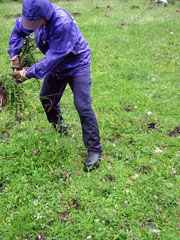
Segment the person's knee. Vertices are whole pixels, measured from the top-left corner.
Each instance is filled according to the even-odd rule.
[[[87,113],[91,111],[91,106],[90,102],[84,102],[76,99],[74,102],[76,109],[79,114],[79,115],[83,116],[81,115],[86,115]]]
[[[50,109],[53,107],[53,102],[51,98],[46,96],[46,95],[41,92],[39,97],[42,104],[45,110]]]

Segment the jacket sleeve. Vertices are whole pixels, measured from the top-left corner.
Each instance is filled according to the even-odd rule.
[[[59,26],[60,27],[56,26],[55,30],[52,34],[49,40],[48,47],[48,49],[46,53],[46,57],[41,60],[37,63],[33,65],[29,68],[27,69],[27,73],[29,78],[34,77],[38,79],[43,79],[49,72],[55,68],[57,64],[61,63],[66,56],[72,51],[76,42],[76,28],[73,22],[68,22],[70,23],[66,23],[63,27]]]
[[[17,18],[15,24],[15,26],[11,34],[11,36],[9,40],[9,44],[10,48],[8,51],[10,58],[19,54],[20,54],[21,48],[22,48],[24,44],[24,40],[25,36],[29,35],[32,31],[25,30],[22,25],[22,18]]]

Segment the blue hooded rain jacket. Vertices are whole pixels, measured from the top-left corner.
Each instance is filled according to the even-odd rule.
[[[86,41],[75,22],[72,16],[68,12],[61,8],[54,5],[48,0],[24,0],[23,5],[22,13],[25,18],[30,20],[33,19],[37,19],[43,17],[47,20],[47,24],[41,28],[34,30],[35,40],[38,47],[45,56],[42,60],[28,68],[27,73],[29,78],[34,77],[38,79],[43,79],[51,71],[63,76],[76,76],[85,74],[90,72],[91,56],[90,49]],[[14,56],[19,54],[23,45],[25,36],[26,36],[33,32],[23,28],[22,23],[22,18],[18,18],[16,21],[15,26],[12,32],[9,42],[10,50],[9,48],[8,52],[11,58]]]

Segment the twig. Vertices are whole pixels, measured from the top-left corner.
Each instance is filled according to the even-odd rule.
[[[8,156],[4,157],[0,157],[0,159],[5,159],[12,158],[12,156]]]

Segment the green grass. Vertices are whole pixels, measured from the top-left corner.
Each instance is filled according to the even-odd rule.
[[[151,7],[148,1],[122,1],[118,0],[104,1],[80,0],[82,1],[60,1],[56,3],[70,12],[81,12],[80,16],[75,16],[76,21],[90,45],[92,52],[92,105],[98,120],[103,148],[103,155],[99,169],[86,174],[83,170],[83,165],[87,152],[83,145],[79,118],[73,104],[73,96],[69,87],[65,90],[61,105],[64,117],[69,126],[69,135],[61,138],[53,129],[47,121],[39,99],[40,88],[38,82],[33,79],[24,83],[23,88],[25,93],[26,109],[21,115],[21,121],[16,121],[14,109],[8,107],[0,111],[1,128],[0,133],[0,240],[35,240],[40,235],[39,239],[56,240],[62,239],[129,240],[179,240],[180,234],[180,134],[169,135],[180,123],[179,117],[180,109],[179,101],[180,97],[179,71],[180,53],[180,30],[179,25],[180,15],[175,11],[180,9],[180,1],[175,1],[166,8],[160,5]],[[9,59],[7,52],[9,38],[13,28],[14,18],[7,19],[4,14],[16,14],[21,13],[21,4],[16,2],[4,3],[0,4],[0,40],[1,44],[0,53],[1,74],[7,75],[10,70]],[[112,6],[113,10],[105,9],[108,5]],[[138,5],[139,8],[132,9],[132,5]],[[44,57],[37,52],[37,58]]]

